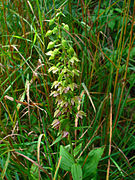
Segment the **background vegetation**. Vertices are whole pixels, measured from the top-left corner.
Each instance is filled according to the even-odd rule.
[[[113,1],[98,0],[93,1],[89,0],[29,0],[1,0],[0,3],[0,173],[1,179],[5,179],[9,180],[16,179],[68,179],[77,178],[73,169],[82,168],[83,175],[83,179],[135,179],[135,173],[134,168],[135,158],[133,153],[135,149],[135,127],[134,123],[135,117],[135,0]],[[65,16],[60,16],[60,24],[64,23],[68,25],[70,30],[63,32],[62,37],[70,43],[80,61],[73,68],[81,72],[78,77],[74,77],[74,81],[78,85],[78,89],[74,90],[74,94],[81,97],[79,108],[84,114],[79,116],[77,121],[74,117],[77,112],[74,112],[70,122],[70,139],[67,134],[64,136],[61,131],[54,128],[51,125],[54,120],[54,113],[57,107],[55,103],[55,97],[50,96],[52,83],[57,79],[57,75],[47,72],[54,62],[50,62],[49,57],[45,54],[48,52],[47,47],[50,40],[46,34],[49,29],[49,21],[56,16],[57,10],[61,10]],[[68,158],[65,170],[60,155],[69,151],[69,159],[72,152],[72,147],[73,145],[74,157],[80,166],[74,167],[68,171]],[[103,150],[96,156],[88,152],[96,152]],[[58,27],[62,25],[56,24]],[[86,176],[87,172],[90,176]]]

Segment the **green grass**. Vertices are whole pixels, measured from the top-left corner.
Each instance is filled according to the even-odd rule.
[[[73,147],[75,161],[81,165],[83,173],[87,168],[89,159],[88,154],[97,148],[105,147],[104,152],[99,162],[97,170],[97,179],[135,179],[135,174],[134,165],[135,159],[134,155],[135,145],[134,129],[135,111],[135,17],[135,0],[123,1],[103,1],[77,0],[73,1],[55,0],[52,1],[48,0],[15,1],[3,0],[0,3],[0,178],[9,180],[16,179],[55,179],[69,179],[72,177],[71,173],[62,169],[62,160],[60,157],[60,148],[62,144],[70,154],[71,151],[69,144]],[[60,138],[60,132],[52,127],[52,123],[54,120],[54,113],[56,109],[55,98],[50,96],[52,83],[57,79],[57,75],[52,73],[48,73],[48,69],[56,62],[51,62],[46,54],[49,38],[45,36],[49,28],[49,20],[55,17],[58,9],[62,11],[65,16],[60,18],[60,24],[64,23],[69,25],[70,31],[64,31],[62,35],[73,47],[80,61],[78,66],[73,67],[81,71],[80,76],[74,79],[79,88],[75,91],[75,95],[81,96],[80,110],[84,111],[87,114],[75,124],[74,118],[77,112],[75,112],[71,118],[70,131],[71,142],[68,138]],[[59,142],[58,136],[61,140]]]

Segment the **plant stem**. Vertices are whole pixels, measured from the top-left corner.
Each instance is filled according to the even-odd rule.
[[[69,132],[68,138],[71,150],[71,153],[75,161],[74,155],[73,148],[73,147],[70,134]]]

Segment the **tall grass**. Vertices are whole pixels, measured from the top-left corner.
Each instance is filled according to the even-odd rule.
[[[0,3],[0,173],[1,179],[67,179],[72,179],[71,173],[60,168],[61,158],[59,154],[61,145],[66,146],[70,153],[69,143],[67,138],[58,139],[59,135],[57,130],[53,129],[51,125],[54,119],[54,114],[56,107],[54,98],[50,95],[52,83],[56,80],[56,75],[47,72],[52,65],[46,53],[48,44],[50,40],[45,35],[49,28],[48,21],[55,17],[58,9],[62,11],[65,16],[60,18],[60,23],[64,23],[69,25],[70,31],[66,31],[62,34],[68,41],[73,42],[73,47],[80,61],[79,65],[80,77],[75,79],[76,83],[80,85],[77,92],[81,99],[80,109],[86,113],[86,116],[71,124],[71,139],[74,149],[78,152],[75,157],[81,165],[82,169],[86,167],[87,163],[88,153],[92,150],[99,147],[105,147],[103,155],[99,163],[97,173],[97,179],[135,179],[134,164],[134,157],[133,153],[135,148],[134,126],[135,114],[135,21],[135,0],[100,1],[79,0],[72,1],[56,0],[42,0],[25,1],[21,0],[15,1],[2,0]]]

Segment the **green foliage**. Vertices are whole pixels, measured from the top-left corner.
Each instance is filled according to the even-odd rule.
[[[80,165],[78,164],[73,164],[71,168],[71,175],[72,173],[73,180],[82,180],[82,170]]]
[[[97,172],[97,168],[99,161],[100,160],[102,155],[104,151],[104,148],[97,148],[99,149],[94,149],[89,152],[87,160],[83,168],[83,173],[84,171],[83,176],[83,178],[86,179],[96,179]]]
[[[65,148],[66,147],[60,146],[60,156],[62,157],[60,167],[66,171],[71,171],[71,168],[72,166],[75,162],[72,156]]]
[[[37,180],[39,177],[38,171],[38,167],[34,164],[32,164],[30,171],[32,179],[35,180]]]

